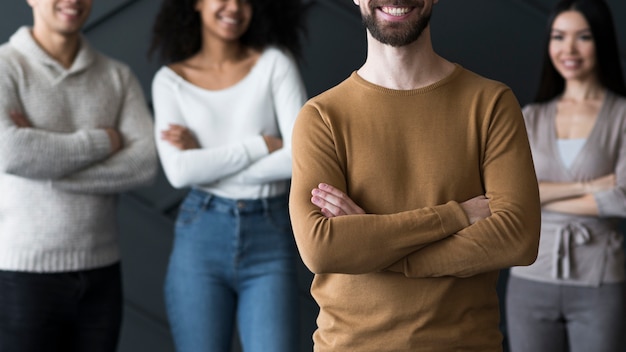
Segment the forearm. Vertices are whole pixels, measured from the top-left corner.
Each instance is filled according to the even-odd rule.
[[[63,178],[52,181],[52,186],[69,192],[107,194],[123,192],[137,187],[149,185],[155,178],[158,166],[155,146],[151,138],[147,138],[144,140],[136,141],[102,162]]]
[[[56,133],[34,128],[6,128],[0,132],[0,169],[4,172],[23,177],[37,179],[57,179],[73,173],[102,160],[110,155],[110,144],[106,131],[101,129],[91,130],[80,130],[73,133]]]
[[[539,182],[539,188],[540,200],[542,204],[549,203],[555,201],[578,197],[583,195],[588,192],[583,182],[566,182],[562,183],[544,182]]]
[[[285,148],[267,155],[259,160],[253,163],[244,169],[236,173],[224,180],[225,181],[246,184],[263,184],[271,182],[289,179],[291,176],[291,170],[292,168],[290,150]]]
[[[411,278],[423,278],[447,276],[468,277],[478,274],[514,266],[531,264],[536,259],[539,236],[540,215],[520,217],[510,214],[496,214],[491,217],[481,221],[455,234],[412,253],[408,256],[390,266],[387,270],[402,273]]]
[[[173,187],[178,188],[188,187],[196,185],[205,185],[229,178],[252,164],[263,156],[268,154],[261,135],[242,142],[218,147],[184,150],[179,150],[163,141],[157,141],[161,160],[166,176]]]
[[[412,252],[447,237],[468,225],[466,217],[458,203],[452,202],[443,205],[387,215],[355,215],[327,218],[315,207],[310,206],[309,196],[302,200],[293,189],[290,204],[295,237],[303,260],[309,269],[315,273],[333,273],[360,274],[380,271]]]
[[[586,195],[574,198],[551,202],[543,205],[541,207],[545,210],[576,215],[598,216],[599,214],[598,204],[592,194],[586,194]]]

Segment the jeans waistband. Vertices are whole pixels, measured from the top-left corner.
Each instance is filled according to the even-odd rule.
[[[288,196],[285,194],[277,196],[257,199],[235,199],[222,197],[194,188],[189,192],[188,197],[198,197],[202,198],[204,208],[209,208],[227,212],[233,211],[239,213],[247,213],[264,212],[273,209],[278,209],[287,207],[288,203]]]

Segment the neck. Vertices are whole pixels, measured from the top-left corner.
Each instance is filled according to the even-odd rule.
[[[74,61],[80,47],[80,35],[77,33],[66,35],[51,32],[37,26],[34,26],[31,32],[31,34],[36,42],[44,51],[65,68],[70,68]]]
[[[209,66],[213,68],[220,68],[231,63],[239,61],[246,57],[247,49],[237,41],[223,41],[205,40],[201,49],[196,56],[204,66]]]
[[[565,87],[564,91],[562,95],[562,99],[567,100],[571,100],[581,102],[588,100],[595,100],[602,99],[605,92],[605,88],[595,79],[591,79],[585,81],[573,80],[569,80],[565,82]]]
[[[441,80],[454,70],[454,65],[441,57],[434,52],[430,36],[430,30],[428,26],[418,40],[406,46],[398,47],[382,44],[368,33],[368,55],[365,63],[357,72],[362,78],[370,82],[390,89],[405,90],[415,89],[427,86]]]

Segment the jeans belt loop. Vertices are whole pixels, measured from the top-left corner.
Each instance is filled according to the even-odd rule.
[[[203,200],[201,210],[203,211],[207,209],[213,198],[214,197],[213,194],[209,193],[206,193],[206,195],[204,199]]]

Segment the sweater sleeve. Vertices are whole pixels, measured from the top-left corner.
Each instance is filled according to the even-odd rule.
[[[51,186],[68,191],[82,193],[114,193],[126,191],[133,188],[146,185],[153,181],[157,171],[157,156],[152,133],[153,129],[153,123],[140,84],[130,70],[126,70],[124,84],[126,92],[123,104],[120,108],[117,128],[123,139],[123,148],[105,160],[61,179],[53,181]]]
[[[154,132],[159,156],[166,176],[171,185],[176,188],[182,188],[197,185],[206,185],[228,177],[240,171],[268,154],[268,149],[261,135],[252,137],[238,142],[215,147],[185,150],[180,150],[160,138],[161,132],[169,128],[173,124],[184,126],[189,126],[188,120],[196,117],[183,114],[184,107],[178,102],[180,92],[175,81],[163,69],[158,72],[153,81],[152,89],[155,117],[155,128]],[[196,135],[204,133],[211,134],[217,131],[193,131]],[[187,114],[191,113],[186,109]]]
[[[626,218],[626,143],[625,139],[626,133],[626,102],[618,111],[621,116],[611,121],[620,121],[621,125],[617,126],[619,133],[612,143],[617,150],[616,162],[615,166],[616,186],[612,189],[595,193],[594,197],[598,206],[599,215],[602,217],[617,217]]]
[[[69,133],[63,133],[44,130],[36,127],[24,128],[18,128],[10,117],[9,112],[14,111],[24,112],[18,96],[18,87],[10,72],[14,69],[1,62],[0,67],[0,129],[0,171],[21,177],[35,179],[56,179],[66,176],[102,160],[109,156],[111,147],[108,136],[103,129],[84,129]]]
[[[291,177],[292,164],[291,143],[293,126],[296,118],[306,99],[306,91],[297,66],[293,58],[281,53],[274,65],[271,84],[273,103],[283,144],[283,148],[264,157],[249,166],[226,181],[231,181],[244,184],[262,184],[274,181],[287,179]]]
[[[524,122],[517,102],[512,92],[508,91],[496,101],[488,129],[482,165],[482,176],[484,181],[485,193],[490,202],[491,216],[472,225],[451,236],[416,251],[389,268],[392,271],[402,272],[408,277],[415,278],[449,276],[465,277],[518,265],[530,265],[536,259],[539,241],[540,223],[540,207],[538,187]]]
[[[339,162],[334,145],[334,136],[317,109],[308,103],[302,109],[295,123],[293,138],[293,174],[290,198],[290,210],[295,237],[302,259],[309,269],[316,274],[329,273],[359,274],[380,271],[427,244],[435,242],[455,233],[468,225],[468,220],[458,203],[452,201],[441,205],[386,215],[355,215],[326,218],[315,205],[311,204],[311,192],[322,180],[349,194],[345,167]],[[398,234],[393,236],[388,233]]]

